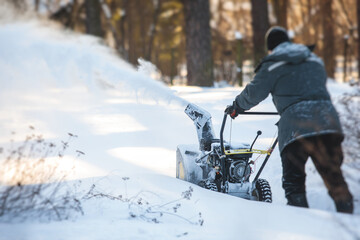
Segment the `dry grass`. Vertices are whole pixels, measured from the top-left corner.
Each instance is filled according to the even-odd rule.
[[[20,222],[29,219],[42,221],[61,220],[68,219],[74,212],[78,213],[82,213],[81,203],[76,197],[73,192],[73,187],[64,180],[69,172],[64,170],[59,170],[65,152],[69,146],[69,142],[78,136],[69,133],[68,140],[61,142],[58,147],[55,143],[46,141],[41,135],[36,135],[34,128],[30,126],[32,133],[26,137],[24,141],[19,144],[12,142],[9,149],[0,148],[0,222]]]

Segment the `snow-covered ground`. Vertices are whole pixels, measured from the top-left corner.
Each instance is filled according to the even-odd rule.
[[[68,133],[77,134],[77,138],[73,139],[60,167],[69,171],[67,179],[69,185],[76,183],[76,197],[81,200],[83,214],[74,213],[69,220],[47,222],[30,219],[24,222],[8,223],[0,219],[0,239],[203,239],[360,239],[359,171],[344,166],[345,174],[355,198],[355,215],[338,214],[310,160],[307,166],[307,191],[311,210],[287,206],[281,186],[281,164],[278,149],[274,151],[262,175],[272,186],[273,204],[250,201],[206,190],[175,178],[175,152],[178,144],[197,144],[196,128],[183,111],[189,101],[197,104],[212,114],[215,133],[219,132],[224,109],[242,89],[238,88],[168,87],[131,67],[95,38],[66,31],[51,23],[34,20],[12,22],[1,22],[0,30],[0,145],[4,150],[0,156],[4,157],[11,145],[21,143],[27,134],[34,132],[53,142],[60,142],[68,137]],[[232,122],[232,140],[240,142],[252,142],[258,129],[263,132],[255,147],[267,149],[277,131],[275,124],[279,117],[267,116],[241,116]],[[350,90],[348,86],[330,82],[328,87],[333,97]],[[274,111],[270,97],[253,110]],[[92,189],[93,197],[83,198]],[[230,138],[229,126],[226,130],[226,139]],[[78,151],[85,152],[82,156],[76,157]],[[192,196],[184,198],[186,192]]]

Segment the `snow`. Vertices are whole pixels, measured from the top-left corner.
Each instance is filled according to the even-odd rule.
[[[238,40],[244,39],[243,38],[243,37],[241,33],[237,31],[235,31],[235,39]]]
[[[85,196],[94,184],[94,191],[113,197],[123,196],[115,200],[105,197],[94,197],[81,200],[84,214],[74,214],[73,218],[62,221],[42,222],[34,219],[23,222],[6,223],[0,219],[0,239],[201,239],[343,239],[360,239],[360,209],[358,191],[359,171],[348,170],[346,175],[355,198],[355,215],[337,214],[321,180],[310,161],[307,167],[307,187],[310,209],[305,209],[287,206],[281,186],[281,164],[278,149],[274,152],[263,172],[262,177],[268,180],[272,186],[273,204],[250,201],[206,190],[175,178],[175,166],[176,148],[178,144],[198,144],[195,126],[184,112],[187,103],[194,103],[211,113],[215,132],[218,136],[225,106],[232,102],[241,89],[229,87],[222,88],[168,87],[150,78],[150,73],[146,71],[139,72],[120,58],[111,50],[102,44],[99,39],[66,31],[51,23],[35,20],[14,22],[2,22],[0,26],[0,146],[7,148],[11,138],[16,145],[23,140],[25,135],[33,131],[54,142],[59,142],[67,137],[67,132],[79,136],[72,141],[62,163],[62,168],[69,170],[68,185],[77,182],[76,196]],[[258,130],[264,132],[254,147],[262,149],[269,147],[277,130],[275,124],[279,118],[272,116],[242,116],[229,123],[225,132],[225,138],[230,139],[230,124],[232,129],[231,139],[237,142],[251,143]],[[329,86],[330,92],[337,95],[350,90],[347,86],[330,82]],[[257,111],[276,111],[269,98],[252,110]],[[180,197],[190,186],[193,190],[190,200]],[[86,154],[76,158],[76,150],[82,151]],[[36,130],[28,129],[31,124]],[[153,212],[147,210],[150,205]]]

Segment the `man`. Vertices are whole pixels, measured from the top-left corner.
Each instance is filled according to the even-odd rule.
[[[328,190],[329,194],[334,201],[338,212],[353,213],[353,199],[340,169],[343,159],[341,144],[344,138],[338,116],[326,88],[326,82],[327,78],[323,62],[307,46],[291,43],[286,30],[280,27],[274,27],[269,29],[266,35],[266,39],[269,55],[265,57],[255,71],[255,77],[236,98],[232,105],[225,110],[233,119],[240,113],[253,107],[266,98],[271,92],[274,105],[281,117],[278,123],[279,147],[283,169],[283,187],[289,205],[304,207],[308,207],[305,189],[305,166],[308,156],[312,159]]]

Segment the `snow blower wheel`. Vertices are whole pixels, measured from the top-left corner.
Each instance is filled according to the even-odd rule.
[[[218,192],[218,188],[216,183],[214,182],[212,182],[203,180],[198,183],[199,186],[209,190]]]
[[[256,197],[258,201],[266,202],[271,203],[272,201],[272,194],[270,185],[267,180],[263,179],[258,179],[255,184],[255,188],[252,193],[254,197]]]

